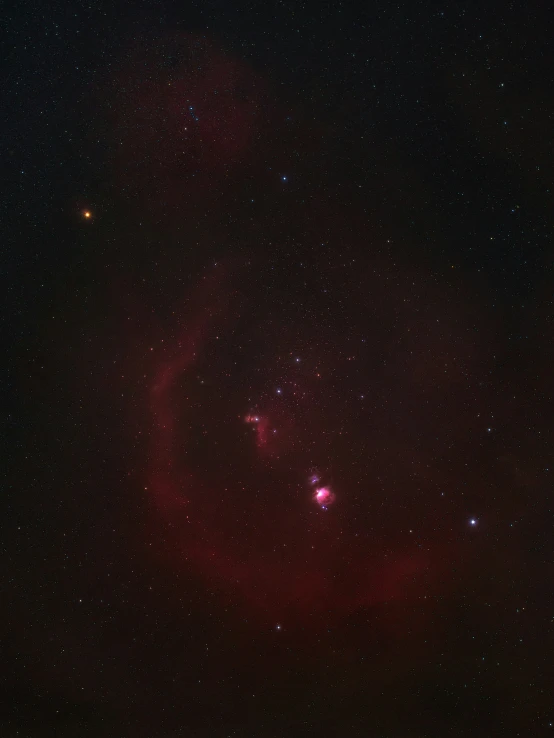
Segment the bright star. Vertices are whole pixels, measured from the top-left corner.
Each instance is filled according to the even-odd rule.
[[[477,520],[473,518],[469,520],[469,522],[471,526],[476,526],[477,524]]]

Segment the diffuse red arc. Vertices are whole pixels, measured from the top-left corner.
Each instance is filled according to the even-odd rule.
[[[150,391],[150,400],[154,423],[152,434],[147,486],[166,525],[164,529],[164,556],[171,566],[189,568],[225,590],[271,621],[278,614],[293,612],[296,620],[316,616],[341,617],[362,607],[397,597],[405,597],[414,578],[424,573],[429,563],[425,553],[401,552],[384,554],[338,536],[333,510],[319,513],[326,520],[308,534],[297,526],[298,535],[292,547],[290,510],[285,512],[273,499],[267,513],[271,521],[274,550],[259,551],[260,539],[254,532],[258,521],[245,519],[233,532],[211,511],[222,491],[218,489],[207,489],[205,480],[199,480],[177,450],[177,438],[181,413],[187,413],[186,404],[181,404],[179,380],[194,368],[214,329],[214,308],[205,305],[187,324],[172,349],[166,349],[163,360],[158,364]],[[333,502],[332,493],[324,487],[311,487],[307,484],[304,493],[322,507]],[[253,415],[249,422],[255,423],[258,446],[263,450],[270,424]],[[287,559],[283,555],[282,540],[287,540]],[[236,480],[236,488],[240,490],[241,480]]]

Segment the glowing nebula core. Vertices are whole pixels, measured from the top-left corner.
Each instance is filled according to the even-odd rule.
[[[327,487],[321,487],[316,490],[314,494],[314,498],[318,505],[325,509],[335,501],[335,496],[331,490]]]

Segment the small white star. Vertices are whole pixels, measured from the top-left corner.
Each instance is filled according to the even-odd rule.
[[[282,392],[283,391],[279,388],[277,388],[276,391],[276,393],[280,395]]]
[[[477,524],[477,520],[474,518],[473,518],[469,520],[470,525],[472,526],[476,526]]]

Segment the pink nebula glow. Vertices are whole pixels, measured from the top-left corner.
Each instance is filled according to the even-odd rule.
[[[257,445],[260,450],[266,450],[268,442],[268,432],[269,422],[268,418],[257,415],[246,415],[245,422],[255,425],[256,429],[256,437]]]
[[[335,501],[335,496],[331,490],[327,487],[321,487],[316,490],[314,497],[315,501],[322,507],[326,508]]]

